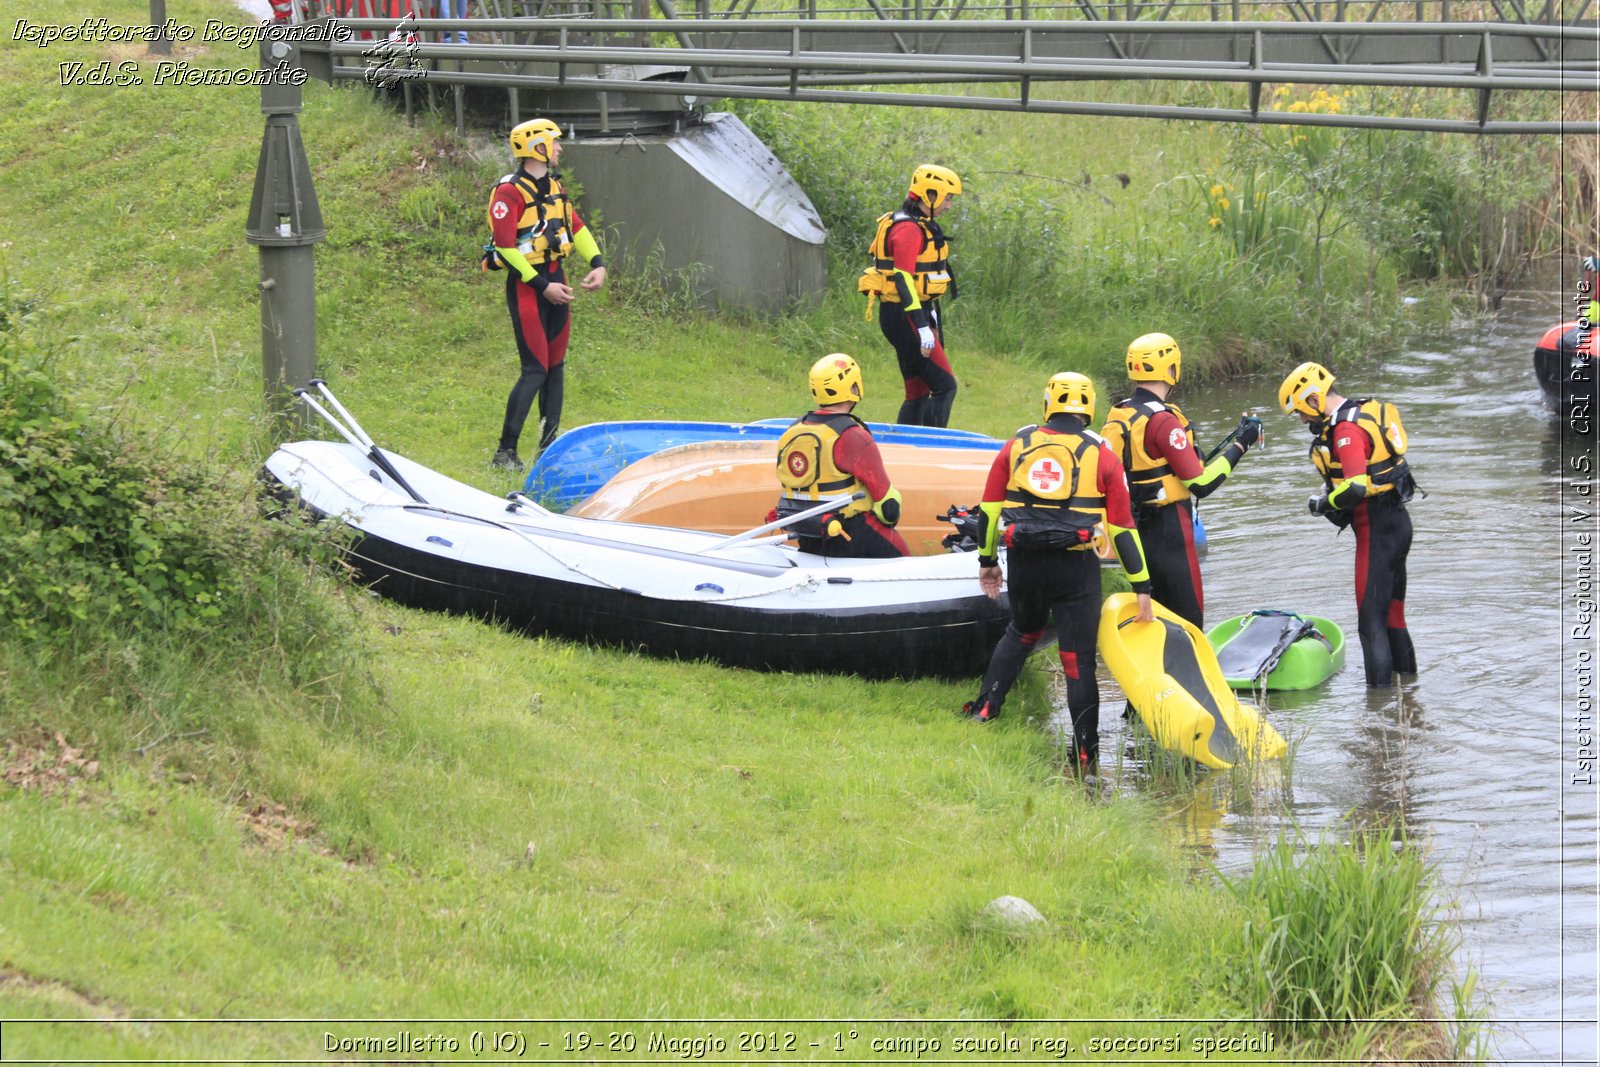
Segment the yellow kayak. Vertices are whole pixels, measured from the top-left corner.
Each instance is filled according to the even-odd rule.
[[[1203,632],[1156,602],[1154,623],[1137,623],[1137,597],[1131,593],[1118,593],[1108,597],[1102,609],[1098,639],[1100,655],[1158,744],[1207,766],[1224,770],[1246,759],[1270,759],[1282,756],[1288,747],[1279,733],[1261,718],[1255,707],[1240,702],[1224,677],[1216,655]]]

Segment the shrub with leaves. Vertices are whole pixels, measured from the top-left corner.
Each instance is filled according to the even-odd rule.
[[[226,645],[236,640],[257,652],[264,628],[298,675],[302,653],[310,656],[303,669],[320,673],[318,661],[342,647],[337,616],[308,590],[307,567],[333,559],[338,548],[328,534],[296,522],[265,522],[253,481],[214,464],[170,459],[112,415],[82,411],[63,390],[53,364],[59,345],[28,305],[0,291],[0,549],[8,563],[0,577],[0,630],[24,641],[58,645],[137,637]]]

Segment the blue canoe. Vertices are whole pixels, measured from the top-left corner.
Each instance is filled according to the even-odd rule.
[[[628,465],[666,449],[682,445],[712,441],[771,440],[776,442],[793,419],[771,419],[748,423],[728,423],[656,420],[606,422],[584,425],[562,433],[543,451],[529,472],[522,492],[553,510],[564,510],[591,495]],[[998,452],[1004,441],[971,431],[880,423],[867,423],[878,442],[941,448],[990,448]]]

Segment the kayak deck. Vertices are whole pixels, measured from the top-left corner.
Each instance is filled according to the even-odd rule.
[[[1217,623],[1207,634],[1229,686],[1236,689],[1302,690],[1314,687],[1344,667],[1345,647],[1342,630],[1328,618],[1285,611],[1261,609]]]
[[[1100,655],[1157,743],[1208,767],[1224,770],[1246,760],[1280,758],[1288,748],[1282,737],[1251,705],[1241,704],[1225,679],[1210,644],[1201,630],[1157,603],[1153,623],[1137,623],[1137,599],[1133,593],[1118,593],[1108,597],[1102,610],[1099,631]]]

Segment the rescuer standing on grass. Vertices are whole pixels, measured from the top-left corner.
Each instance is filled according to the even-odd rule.
[[[555,170],[561,154],[559,125],[541,117],[514,127],[509,138],[518,169],[498,180],[487,209],[492,238],[483,258],[484,270],[507,270],[506,297],[522,371],[508,398],[500,439],[492,462],[495,467],[516,470],[524,468],[516,448],[535,397],[542,426],[539,445],[543,450],[558,433],[563,400],[565,356],[569,339],[570,307],[576,295],[562,270],[562,260],[574,251],[589,268],[579,286],[585,291],[602,288],[607,275],[596,239],[577,213]]]
[[[1094,549],[1094,526],[1102,520],[1138,598],[1138,622],[1153,621],[1149,575],[1130,507],[1127,482],[1119,460],[1101,437],[1088,429],[1096,403],[1093,383],[1084,375],[1069,372],[1053,375],[1044,389],[1044,423],[1022,428],[1003,448],[991,467],[980,507],[984,523],[979,552],[979,583],[989,597],[998,598],[1002,581],[997,548],[1006,546],[1011,620],[993,652],[979,695],[961,710],[983,723],[998,717],[1005,697],[1053,614],[1060,659],[1064,670],[1079,773],[1087,773],[1098,757],[1099,694],[1095,662],[1101,599],[1100,563]]]
[[[858,290],[868,295],[868,317],[874,300],[879,300],[879,328],[895,350],[905,386],[905,398],[897,419],[900,424],[947,427],[958,385],[944,349],[940,300],[947,292],[952,299],[958,295],[949,262],[949,243],[935,219],[949,209],[953,197],[962,191],[961,179],[951,170],[927,163],[915,169],[907,198],[898,210],[880,217],[869,251],[874,260],[858,281]]]

